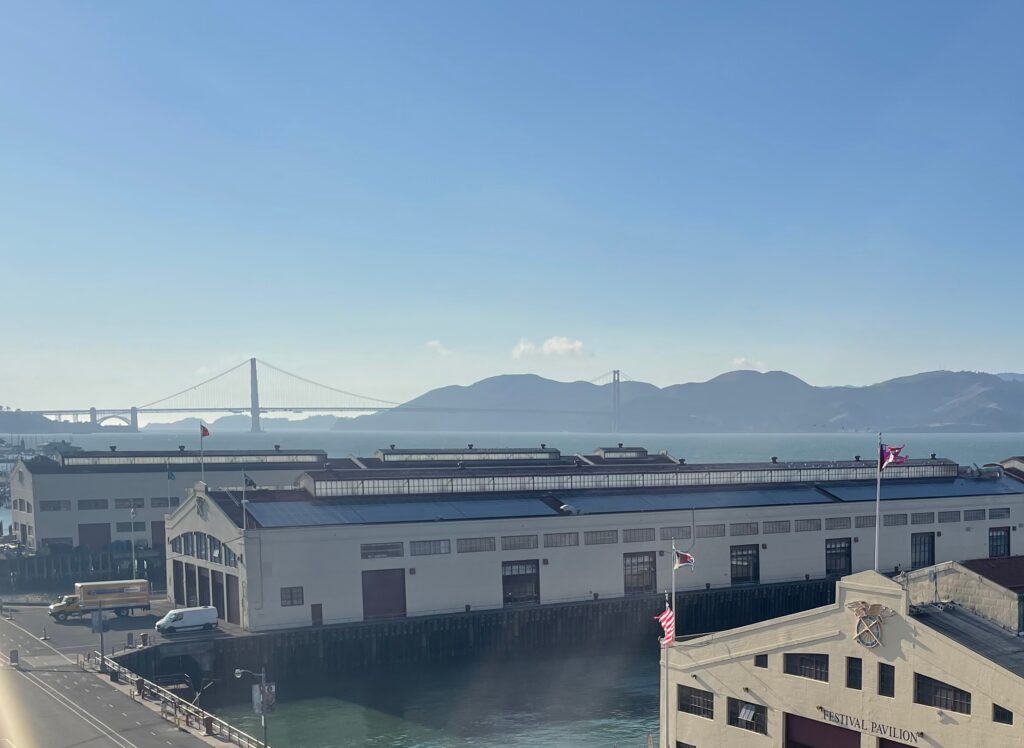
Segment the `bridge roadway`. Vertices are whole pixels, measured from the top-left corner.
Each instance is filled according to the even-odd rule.
[[[0,748],[165,748],[169,747],[202,748],[210,744],[172,725],[151,709],[133,700],[95,673],[82,671],[76,666],[76,655],[98,647],[98,634],[92,634],[87,624],[53,624],[44,608],[13,606],[13,620],[0,617]],[[151,633],[155,615],[130,618],[129,630],[142,630],[145,624]],[[8,654],[16,648],[19,654],[20,668],[11,667]],[[119,632],[109,630],[106,634],[108,649]],[[39,639],[45,624],[50,641]]]

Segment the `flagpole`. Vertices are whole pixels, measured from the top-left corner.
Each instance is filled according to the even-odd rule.
[[[205,485],[205,469],[204,446],[204,432],[203,434],[204,427],[200,419],[200,441],[201,463],[201,480]]]
[[[170,512],[171,484],[170,472],[169,463],[169,459],[165,461],[165,473],[167,485],[167,502],[168,512]]]
[[[882,470],[882,435],[879,431],[878,436],[877,465],[876,476],[876,503],[875,526],[874,563],[874,570],[878,573],[880,568],[879,557],[880,527],[881,522],[880,511],[881,476]]]
[[[675,617],[676,626],[678,626],[679,618],[676,612],[676,594],[675,583],[676,561],[676,550],[673,538],[672,545],[671,572],[672,600],[672,610]]]
[[[661,645],[661,655],[663,664],[664,680],[663,678],[664,686],[662,689],[662,696],[663,718],[659,721],[665,726],[664,735],[664,744],[665,748],[671,748],[670,744],[668,724],[670,714],[669,711],[669,686],[668,671],[669,647]],[[673,554],[673,566],[676,561]],[[674,569],[673,571],[673,589],[674,587]],[[673,599],[673,616],[675,615]]]

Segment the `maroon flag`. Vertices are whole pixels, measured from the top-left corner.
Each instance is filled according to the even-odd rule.
[[[689,566],[692,572],[695,563],[695,559],[691,554],[682,551],[674,550],[675,559],[674,560],[673,571],[685,566]]]
[[[901,452],[905,447],[905,445],[898,446],[894,446],[882,444],[880,448],[879,464],[881,470],[891,464],[896,465],[907,463],[908,458],[905,456],[901,456]]]
[[[200,434],[201,438],[208,437],[211,435],[208,429],[204,424],[200,424]]]

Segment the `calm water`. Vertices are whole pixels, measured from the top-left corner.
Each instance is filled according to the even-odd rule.
[[[274,748],[331,748],[344,746],[442,748],[552,747],[644,748],[647,734],[657,732],[658,676],[656,644],[646,655],[616,655],[613,641],[606,656],[570,656],[547,660],[523,659],[512,663],[491,661],[342,675],[330,681],[288,685],[280,690],[278,709],[270,718],[270,740]],[[393,443],[405,447],[533,445],[544,442],[569,454],[621,441],[645,446],[652,451],[664,449],[691,462],[735,461],[831,459],[873,455],[877,438],[874,434],[730,435],[489,434],[286,432],[258,435],[216,430],[206,444],[209,449],[258,448],[280,443],[283,448],[323,448],[332,456],[365,455]],[[933,452],[965,464],[989,462],[1024,453],[1024,434],[889,434],[886,440],[907,445],[907,454],[924,457]],[[86,448],[172,448],[179,443],[198,448],[194,434],[144,434],[76,435],[73,442]],[[260,725],[246,705],[217,707],[217,711],[256,735]],[[216,698],[217,685],[207,695]]]

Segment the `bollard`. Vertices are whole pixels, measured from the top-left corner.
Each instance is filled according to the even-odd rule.
[[[213,717],[209,715],[205,715],[203,718],[204,735],[209,736],[213,736]]]
[[[145,700],[144,680],[140,675],[136,680],[135,684],[138,695],[141,700]]]
[[[45,625],[42,630],[42,636],[40,637],[40,641],[45,641],[49,640],[47,633]]]

